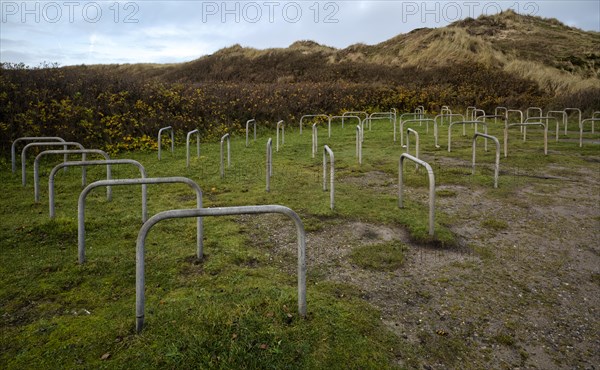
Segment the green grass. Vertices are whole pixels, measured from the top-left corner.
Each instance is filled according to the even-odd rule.
[[[489,219],[486,219],[481,222],[481,226],[482,226],[493,231],[499,231],[504,230],[508,228],[508,225],[505,221],[492,218],[487,218]]]
[[[401,267],[404,261],[404,253],[407,247],[399,242],[395,241],[381,244],[369,245],[354,248],[350,256],[351,261],[362,268],[370,270],[381,271],[388,271],[397,269]]]
[[[395,368],[397,358],[412,358],[408,365],[418,367],[422,360],[435,359],[451,366],[453,353],[464,353],[469,344],[453,333],[448,336],[426,335],[420,345],[395,336],[382,325],[379,312],[360,297],[353,286],[331,283],[322,272],[308,265],[307,318],[300,318],[296,311],[296,276],[285,271],[293,270],[296,258],[273,259],[273,241],[253,241],[246,226],[233,217],[205,218],[205,259],[200,264],[195,259],[195,220],[171,220],[156,225],[148,235],[146,253],[146,327],[140,335],[134,334],[135,314],[135,240],[141,223],[139,187],[114,187],[112,203],[106,201],[104,189],[93,190],[88,197],[86,209],[86,264],[77,265],[77,197],[81,190],[79,170],[74,168],[56,177],[56,220],[48,220],[47,172],[61,158],[47,158],[42,165],[41,203],[34,204],[30,163],[27,188],[21,188],[20,174],[10,175],[10,163],[5,155],[0,158],[1,183],[4,195],[0,198],[0,247],[2,259],[0,265],[0,367],[4,369],[39,368],[336,368],[345,363],[357,368]],[[378,121],[365,133],[362,167],[354,156],[354,130],[334,122],[332,138],[328,140],[325,128],[319,127],[319,151],[315,159],[310,158],[310,128],[300,136],[296,127],[288,125],[285,144],[273,154],[274,170],[270,193],[265,192],[264,154],[267,137],[275,137],[274,132],[261,128],[258,140],[246,149],[244,137],[232,137],[232,165],[222,180],[219,175],[219,143],[203,143],[201,158],[192,157],[190,169],[185,167],[184,145],[178,144],[175,154],[165,151],[160,162],[154,152],[123,153],[118,157],[136,159],[145,166],[149,176],[185,176],[197,181],[203,190],[205,207],[263,204],[282,204],[299,212],[308,232],[325,232],[335,223],[361,221],[407,229],[412,243],[446,248],[457,245],[450,218],[438,207],[434,237],[428,236],[427,177],[424,171],[416,173],[412,165],[405,168],[405,209],[397,208],[398,158],[403,149],[392,141],[389,125]],[[479,147],[476,175],[470,173],[471,141],[455,133],[453,152],[433,148],[433,136],[414,124],[421,134],[422,158],[433,164],[437,185],[454,185],[484,192],[486,197],[505,199],[525,184],[536,181],[549,165],[586,164],[587,157],[598,155],[597,146],[587,145],[580,149],[572,142],[549,143],[553,155],[540,155],[540,135],[532,129],[526,142],[512,138],[509,158],[502,159],[499,189],[493,189],[492,155]],[[364,269],[384,270],[401,269],[406,246],[394,242],[356,248],[349,258]],[[150,215],[164,210],[196,207],[193,193],[186,185],[148,186]],[[329,209],[329,193],[322,190],[322,147],[327,143],[335,153],[336,177],[336,208]],[[139,177],[137,170],[126,165],[113,168],[113,178]],[[105,177],[102,166],[88,169],[89,182]],[[438,191],[439,196],[453,197],[460,190]],[[484,227],[497,228],[498,222],[483,221]],[[501,137],[500,128],[492,127],[489,133]],[[306,251],[327,247],[309,244]],[[449,165],[443,160],[450,156],[457,164]]]

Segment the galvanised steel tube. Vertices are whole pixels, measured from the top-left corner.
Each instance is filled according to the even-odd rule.
[[[14,140],[11,146],[11,161],[12,173],[16,173],[16,144],[21,141],[39,141],[50,142],[54,141],[65,142],[64,138],[58,137],[21,137]],[[65,155],[65,162],[67,161],[67,157]]]
[[[272,140],[273,139],[269,138],[266,145],[266,191],[270,193],[270,179],[272,175]]]
[[[526,111],[526,119],[532,118],[535,116],[531,115],[530,116],[530,111],[535,111],[539,113],[537,115],[538,117],[543,115],[543,111],[542,108],[538,107],[528,107]]]
[[[251,119],[246,122],[246,147],[250,146],[249,145],[249,124],[252,123],[253,123],[254,129],[254,141],[256,141],[256,121],[255,119]]]
[[[308,115],[303,115],[300,120],[299,127],[301,136],[303,129],[303,122],[304,118],[314,118],[321,117],[328,118],[329,116],[325,114],[310,114]]]
[[[579,128],[581,125],[582,117],[582,113],[580,109],[578,108],[565,108],[564,111],[566,113],[570,111],[573,111],[578,113],[578,120]],[[565,135],[567,135],[567,126],[565,126]]]
[[[30,147],[43,146],[62,146],[66,149],[67,146],[75,146],[82,150],[85,149],[81,143],[75,142],[37,142],[33,143],[30,143],[25,146],[22,151],[21,157],[22,167],[22,184],[24,188],[26,185],[26,152]]]
[[[466,119],[471,121],[474,120],[474,112],[477,108],[474,106],[468,106],[466,109],[465,115]]]
[[[226,138],[227,140],[227,167],[230,167],[230,137],[229,133],[225,133],[227,134],[223,135],[220,141],[220,168],[221,178],[224,178],[225,171],[224,168],[224,152],[223,145]]]
[[[329,147],[325,144],[323,154],[323,191],[327,190],[326,172],[327,166],[327,155],[329,155],[330,167],[330,207],[332,211],[335,205],[335,201],[334,196],[335,193],[334,188],[334,173],[335,175],[334,155],[332,151]]]
[[[368,120],[369,124],[369,131],[371,131],[371,126],[372,120],[382,120],[387,119],[392,123],[393,123],[395,128],[395,113],[391,112],[373,112],[364,120]]]
[[[559,134],[559,123],[558,118],[551,116],[541,116],[537,117],[529,117],[525,120],[525,124],[530,122],[530,120],[537,121],[541,122],[541,120],[545,120],[545,123],[548,128],[549,126],[549,121],[548,123],[549,118],[554,120],[556,124],[555,128],[556,132],[556,142],[558,142]]]
[[[428,126],[429,122],[432,122],[435,126],[435,120],[433,119],[410,119],[403,121],[401,119],[399,128],[400,130],[400,143],[403,148],[405,146],[403,141],[404,135],[404,125],[410,123],[421,123],[425,122],[427,126],[427,132],[428,130]]]
[[[99,154],[103,156],[106,160],[110,160],[110,156],[104,151],[96,149],[86,149],[82,150],[49,150],[39,153],[36,157],[34,161],[34,193],[35,203],[39,202],[39,164],[41,157],[45,155],[56,154],[62,154],[66,155],[71,154],[82,154],[82,160],[85,161],[85,154]],[[83,167],[82,172],[82,186],[85,186],[87,182],[87,178],[86,174],[85,167]],[[107,187],[107,199],[110,201],[112,198],[112,192],[110,187]],[[107,179],[111,179],[111,172],[110,165],[107,165]],[[68,168],[65,165],[64,168]]]
[[[362,163],[362,129],[360,124],[356,126],[356,153],[358,160],[359,165],[363,164]]]
[[[553,111],[551,110],[547,112],[548,117],[549,116],[552,114],[559,114],[562,116],[563,124],[565,129],[565,133],[563,134],[567,135],[567,121],[568,117],[566,112],[564,111]],[[558,129],[557,128],[556,135],[556,140],[557,142],[559,137],[558,130]]]
[[[367,117],[368,119],[368,113],[364,111],[347,111],[342,113],[342,129],[344,126],[344,121],[346,117],[362,115],[364,115],[366,120]],[[361,121],[362,123],[362,120],[359,116],[359,125]]]
[[[193,209],[181,210],[173,210],[161,212],[155,215],[143,224],[138,234],[136,245],[136,329],[137,333],[141,332],[144,326],[145,310],[145,244],[146,238],[151,228],[160,221],[168,219],[181,218],[190,218],[195,217],[200,218],[210,216],[222,216],[252,214],[250,215],[261,214],[276,213],[285,215],[294,221],[297,233],[298,275],[298,312],[300,316],[305,317],[306,313],[306,233],[302,222],[299,216],[291,209],[280,205],[263,205],[261,206],[249,206]]]
[[[284,145],[285,137],[285,127],[284,122],[285,121],[281,120],[277,122],[276,129],[277,133],[276,134],[276,152],[280,151],[279,150],[279,134],[280,128],[281,126],[282,138],[282,145]]]
[[[416,141],[415,158],[419,159],[419,135],[417,131],[410,128],[407,128],[407,135],[406,152],[409,153],[410,141],[409,142],[410,134],[411,133],[413,133],[415,137]],[[419,164],[417,162],[416,167],[417,172],[419,168]]]
[[[547,125],[541,122],[528,122],[526,123],[515,123],[506,125],[504,131],[504,151],[505,157],[507,157],[508,141],[508,128],[518,126],[526,127],[531,126],[542,126],[544,129],[544,154],[547,155],[548,142],[547,137]]]
[[[494,188],[498,187],[499,170],[500,154],[500,145],[499,141],[496,137],[489,135],[481,133],[475,133],[473,138],[472,145],[472,174],[475,175],[476,151],[476,139],[480,136],[494,141],[496,145],[495,167],[494,178]]]
[[[199,129],[195,129],[187,133],[186,140],[186,168],[189,168],[190,162],[190,139],[191,135],[196,134],[197,158],[198,157],[200,157],[200,136]]]
[[[92,183],[85,188],[81,193],[78,200],[78,255],[80,264],[85,263],[85,200],[90,191],[97,187],[106,186],[136,185],[153,184],[182,183],[189,185],[196,193],[197,201],[197,207],[202,209],[202,192],[198,184],[189,178],[181,177],[165,177],[163,178],[122,179],[116,180],[103,180]],[[203,259],[203,223],[201,218],[197,219],[197,255],[198,259]]]
[[[317,123],[314,123],[312,126],[312,158],[315,158],[315,155],[317,150],[318,144],[318,134]]]
[[[399,208],[403,208],[403,163],[406,158],[418,164],[423,166],[427,169],[429,180],[429,235],[432,236],[434,235],[434,228],[435,206],[435,177],[431,166],[427,163],[406,153],[400,154],[399,167],[399,186],[398,190],[399,204]]]
[[[449,118],[449,123],[453,123],[453,117],[460,117],[460,121],[464,121],[464,115],[460,114],[454,114],[451,113],[447,114],[441,114],[437,115],[434,119],[434,144],[436,148],[441,148],[438,144],[438,139],[439,135],[438,130],[438,125],[437,121],[439,117],[440,119],[441,117],[440,126],[444,123],[444,118],[447,117]],[[467,134],[466,133],[464,125],[463,127],[463,135]]]
[[[583,128],[585,123],[588,122],[592,122],[592,135],[594,132],[594,125],[596,121],[600,122],[600,118],[589,118],[581,121],[580,128],[580,135],[579,146],[582,147],[583,145]]]
[[[137,161],[129,159],[120,159],[118,160],[108,160],[65,162],[54,167],[50,173],[48,182],[49,190],[49,216],[51,219],[55,217],[55,188],[54,186],[56,173],[61,169],[59,168],[74,166],[84,166],[107,165],[107,171],[110,169],[110,165],[115,164],[131,164],[137,166],[140,171],[141,178],[146,178],[146,172],[144,167]],[[142,186],[142,222],[147,221],[147,187],[144,183]],[[107,180],[111,180],[109,171],[107,173]],[[107,190],[112,188],[107,186]],[[108,199],[110,202],[111,198]]]
[[[354,115],[346,115],[344,116],[329,116],[328,119],[328,137],[331,137],[331,121],[334,119],[342,119],[342,129],[344,126],[344,119],[349,118],[353,118],[358,120],[358,121],[360,125],[361,120],[358,116]]]
[[[487,134],[487,123],[480,121],[459,121],[457,122],[451,122],[448,126],[448,152],[451,152],[451,144],[452,126],[456,124],[463,125],[463,129],[464,128],[466,124],[476,124],[474,125],[480,124],[484,125],[485,129],[485,133]],[[477,126],[475,126],[475,132],[477,132]]]
[[[171,152],[174,153],[174,131],[172,127],[171,126],[167,126],[160,129],[159,128],[158,137],[158,160],[161,160],[161,140],[162,132],[165,131],[170,130],[171,146]]]

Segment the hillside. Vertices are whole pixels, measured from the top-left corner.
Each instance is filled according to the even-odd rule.
[[[573,92],[588,88],[600,88],[600,34],[569,27],[556,20],[515,14],[512,10],[495,15],[458,21],[446,27],[433,29],[418,29],[375,45],[358,44],[339,50],[309,41],[296,42],[288,48],[259,50],[236,45],[165,71],[161,78],[171,82],[234,81],[265,82],[340,81],[363,82],[377,80],[395,81],[408,84],[416,76],[412,73],[406,73],[416,67],[420,70],[434,70],[450,66],[469,65],[473,63],[535,81],[546,92],[566,91]]]

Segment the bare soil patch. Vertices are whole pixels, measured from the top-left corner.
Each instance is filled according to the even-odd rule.
[[[454,249],[429,248],[411,244],[406,232],[397,225],[382,225],[343,220],[328,220],[316,231],[308,231],[307,263],[311,277],[354,285],[361,297],[380,310],[382,322],[404,341],[423,351],[422,367],[431,369],[458,368],[573,368],[594,369],[600,362],[600,216],[600,169],[563,167],[554,164],[541,173],[522,177],[522,186],[503,197],[489,194],[487,189],[475,186],[439,185],[437,191],[446,191],[447,196],[438,197],[436,207],[451,217],[451,228],[460,238],[462,247]],[[295,273],[296,244],[294,226],[280,216],[239,217],[248,230],[252,241],[266,246],[273,260],[279,261],[291,274]],[[408,246],[403,266],[394,271],[368,271],[352,264],[349,255],[354,247],[387,242],[398,239]],[[389,176],[383,173],[372,173],[363,179],[349,178],[342,180],[386,192],[394,191]],[[413,196],[426,198],[426,189],[407,189]],[[402,356],[397,359],[399,364],[412,364],[411,359]]]

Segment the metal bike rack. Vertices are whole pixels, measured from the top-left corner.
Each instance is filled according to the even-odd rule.
[[[474,106],[468,106],[466,109],[465,116],[466,120],[471,121],[475,120],[474,114],[474,110],[478,109]]]
[[[449,119],[449,122],[452,122],[454,117],[459,117],[461,122],[465,120],[465,116],[463,114],[453,113],[440,113],[440,114],[434,117],[434,120],[437,124],[437,120],[440,119],[439,126],[443,125],[444,123],[444,119],[447,118]]]
[[[21,141],[34,141],[51,142],[55,141],[64,142],[66,141],[62,138],[58,137],[21,137],[14,140],[11,146],[11,161],[12,173],[16,173],[16,144]],[[64,161],[67,162],[67,156],[65,155]]]
[[[547,125],[541,122],[528,122],[526,123],[516,123],[508,124],[505,126],[504,133],[504,150],[505,158],[507,157],[508,141],[508,129],[511,127],[522,126],[526,127],[531,126],[542,126],[544,129],[544,154],[547,155],[547,149],[548,145],[547,136]]]
[[[343,113],[342,114],[342,128],[344,128],[345,118],[356,117],[358,117],[359,123],[359,124],[363,124],[362,121],[368,118],[368,113],[364,111],[348,111]],[[360,115],[365,115],[364,119],[361,119]]]
[[[186,140],[186,168],[189,168],[190,162],[190,139],[191,135],[196,134],[197,158],[198,157],[200,157],[200,133],[198,128],[187,133]]]
[[[429,181],[429,235],[432,236],[434,235],[434,228],[435,206],[435,177],[433,171],[431,167],[428,163],[417,158],[407,153],[403,153],[400,155],[399,166],[399,173],[398,177],[399,181],[398,195],[399,199],[398,204],[399,208],[403,208],[403,163],[405,159],[410,160],[420,165],[425,167],[428,173]]]
[[[282,141],[282,145],[284,145],[285,137],[285,127],[284,122],[285,121],[281,120],[277,122],[277,129],[276,127],[277,135],[276,150],[278,153],[279,149],[279,138],[280,126],[281,128],[282,135],[281,133]]]
[[[360,166],[362,163],[362,142],[363,138],[362,137],[362,129],[360,125],[356,125],[356,155]]]
[[[497,123],[497,119],[499,118],[505,121],[505,125],[506,125],[507,120],[505,115],[499,115],[495,114],[493,115],[488,115],[478,116],[477,119],[478,121],[482,119],[483,119],[483,122],[487,123],[486,119],[490,119],[492,118],[494,119],[494,123]],[[488,149],[487,142],[488,138],[484,138],[484,149],[487,153]],[[477,122],[475,125],[475,132],[477,132]],[[485,133],[487,134],[487,127]],[[465,127],[464,125],[463,128]]]
[[[440,110],[440,115],[445,115],[452,114],[452,110],[447,106],[442,106]]]
[[[172,127],[171,126],[167,126],[160,129],[159,128],[158,137],[158,160],[161,160],[161,137],[163,132],[166,131],[170,131],[171,145],[171,152],[174,153],[174,131]]]
[[[329,116],[325,114],[311,114],[309,115],[303,115],[300,120],[299,126],[300,130],[300,134],[302,134],[303,128],[303,120],[306,118],[314,118],[321,117],[328,118]]]
[[[183,218],[198,218],[210,216],[226,216],[247,214],[251,215],[276,213],[285,215],[294,221],[296,228],[297,235],[298,275],[297,281],[298,291],[298,314],[302,317],[306,317],[306,235],[303,223],[298,215],[292,209],[279,205],[265,205],[261,206],[226,207],[218,208],[206,208],[164,211],[155,215],[142,225],[138,234],[136,245],[136,332],[139,333],[143,330],[145,315],[145,245],[146,238],[151,228],[160,221],[168,219]]]
[[[414,157],[418,159],[419,157],[419,136],[418,132],[410,128],[407,128],[407,138],[406,149],[406,153],[409,153],[410,147],[410,133],[413,133],[415,137],[416,142],[415,149],[415,155]],[[416,166],[416,170],[418,171],[419,165],[417,162]]]
[[[477,121],[478,118],[484,116],[486,116],[486,112],[482,109],[477,109],[477,108],[473,110],[473,117],[474,117],[473,121]],[[481,113],[481,115],[478,115],[478,113]]]
[[[394,135],[396,130],[395,130],[397,122],[397,110],[395,108],[391,108],[390,111],[392,113],[393,117]],[[394,136],[394,141],[396,141],[395,136]]]
[[[428,119],[415,119],[403,121],[400,122],[400,128],[399,126],[400,132],[400,143],[402,147],[405,147],[403,139],[404,135],[404,125],[408,124],[409,123],[419,123],[422,125],[423,122],[427,123],[426,124],[426,132],[428,133],[429,124],[430,122],[434,124],[435,127],[435,121],[436,120],[427,118]]]
[[[246,122],[246,147],[250,146],[249,145],[249,124],[252,123],[253,123],[254,129],[254,141],[256,141],[256,121],[255,119],[251,119]]]
[[[223,145],[226,138],[227,140],[227,166],[229,169],[230,165],[230,136],[228,132],[227,134],[223,135],[220,141],[220,172],[221,178],[224,178],[225,171],[224,168],[224,152]]]
[[[328,116],[328,136],[330,139],[331,135],[331,123],[333,119],[342,119],[342,123],[344,118],[355,118],[359,120],[360,123],[360,118],[357,116]]]
[[[270,179],[272,175],[272,140],[273,139],[269,138],[266,145],[266,192],[270,192]]]
[[[559,113],[562,117],[562,123],[565,128],[565,135],[567,134],[566,130],[568,117],[566,112],[564,111],[553,111],[551,110],[547,112],[547,115],[550,116],[553,114],[558,115]],[[559,137],[559,132],[557,128],[556,133],[556,141],[558,141]]]
[[[318,146],[318,140],[317,123],[314,123],[312,126],[312,158],[315,158],[315,156]]]
[[[592,124],[592,130],[591,132],[593,135],[594,131],[594,125],[596,121],[600,122],[600,118],[589,118],[581,121],[580,128],[580,135],[579,146],[582,147],[583,145],[583,129],[586,122],[591,122]]]
[[[412,117],[408,119],[421,119],[416,117],[421,116],[420,113],[415,113],[411,112],[409,113],[404,113],[400,115],[399,120],[401,122],[403,121],[405,116],[410,116]]]
[[[543,115],[543,111],[542,108],[538,107],[528,107],[526,111],[526,118],[529,118],[538,117]],[[531,112],[538,112],[536,113],[529,113]]]
[[[109,160],[85,161],[65,162],[54,167],[50,173],[48,182],[49,196],[49,216],[52,220],[55,216],[55,185],[54,187],[56,173],[63,167],[74,167],[81,166],[85,168],[87,166],[96,166],[107,165],[107,180],[111,180],[109,169],[110,169],[110,165],[129,164],[135,165],[140,171],[141,178],[146,178],[146,172],[144,167],[137,161],[129,159],[120,159],[118,160]],[[147,186],[142,184],[142,222],[147,221]],[[110,196],[108,191],[112,186],[106,186],[107,190],[107,195],[109,202],[112,198],[112,193]]]
[[[202,192],[198,184],[189,178],[181,177],[166,177],[162,178],[150,178],[130,179],[108,180],[103,180],[92,183],[82,190],[78,200],[78,259],[80,264],[85,263],[85,204],[86,198],[90,191],[98,187],[105,186],[138,185],[183,183],[188,185],[196,192],[197,208],[202,208]],[[201,218],[197,218],[197,258],[201,260],[203,257],[203,223]]]
[[[559,134],[559,123],[558,118],[551,116],[541,116],[537,117],[530,117],[526,118],[525,123],[528,123],[532,121],[536,122],[544,120],[547,127],[549,127],[549,123],[548,121],[549,119],[553,119],[555,121],[556,125],[556,142],[558,142]]]
[[[472,124],[480,124],[484,125],[485,129],[485,134],[487,134],[487,123],[486,123],[482,121],[461,121],[459,122],[453,122],[449,124],[448,129],[448,152],[451,152],[451,137],[452,133],[451,129],[453,125],[457,124],[461,125]],[[477,126],[475,126],[475,133],[477,133]]]
[[[472,148],[472,174],[475,175],[476,153],[476,140],[479,136],[483,137],[487,139],[493,140],[496,145],[495,167],[494,178],[494,188],[498,187],[499,170],[500,152],[500,145],[499,141],[496,137],[489,135],[481,133],[476,132],[473,137]]]
[[[568,112],[577,112],[578,114],[578,122],[579,128],[581,125],[582,117],[582,113],[580,109],[578,108],[566,108],[565,107],[564,112],[568,114]],[[567,126],[565,126],[565,135],[567,135]]]
[[[334,188],[334,175],[335,171],[334,166],[334,155],[332,151],[329,147],[325,144],[323,154],[323,191],[327,191],[327,178],[326,174],[327,164],[327,155],[329,155],[330,169],[330,207],[332,211],[335,205],[334,194],[335,193]]]
[[[420,105],[416,107],[414,113],[418,113],[420,119],[424,119],[423,118],[425,114],[425,107],[422,105]]]
[[[451,114],[443,114],[437,115],[434,119],[434,144],[436,148],[440,148],[440,145],[438,145],[438,139],[439,135],[438,130],[438,123],[437,121],[439,117],[441,122],[440,122],[439,126],[443,125],[444,118],[447,117],[449,118],[449,123],[453,123],[453,117],[459,117],[461,122],[465,120],[464,115],[460,114],[453,114],[449,113]],[[465,126],[463,126],[463,136],[466,135]]]
[[[75,142],[33,142],[35,143],[30,143],[26,145],[22,150],[21,156],[22,176],[22,186],[25,187],[26,185],[26,154],[27,150],[31,147],[48,146],[62,146],[66,149],[67,146],[75,146],[82,150],[85,149],[81,143]]]
[[[524,123],[524,119],[523,112],[520,110],[518,110],[508,109],[506,113],[506,117],[507,119],[506,121],[508,124],[509,120],[509,114],[512,113],[517,113],[519,116],[519,122],[516,123]],[[523,141],[526,141],[526,133],[523,126],[520,126],[520,132],[523,133]]]
[[[344,119],[357,119],[359,126],[362,122],[362,121],[360,117],[356,115],[344,115],[340,116],[330,116],[328,122],[328,129],[329,137],[331,137],[331,121],[334,119],[342,119],[342,128],[344,127],[343,122],[344,124]]]
[[[508,108],[500,106],[499,106],[495,108],[494,113],[495,116],[504,116],[505,121],[509,120],[508,119]],[[503,112],[503,114],[500,114],[499,110]],[[497,123],[497,120],[495,119],[494,123]]]
[[[396,128],[396,124],[395,113],[393,112],[373,112],[365,119],[368,120],[369,131],[371,131],[371,125],[373,120],[389,120],[393,125],[394,132],[395,134]],[[395,140],[395,135],[394,137],[394,142]]]
[[[86,161],[86,154],[98,154],[103,156],[105,160],[110,160],[109,155],[105,152],[101,150],[95,149],[85,149],[81,150],[47,150],[42,152],[37,155],[34,161],[34,198],[36,203],[39,202],[39,164],[41,159],[44,155],[59,154],[67,155],[70,154],[82,154],[82,161]],[[86,171],[84,166],[82,169],[82,186],[85,186],[87,182],[87,176]],[[110,201],[112,197],[111,187],[107,188],[107,199]],[[107,165],[107,179],[111,179],[111,172],[110,165]]]

